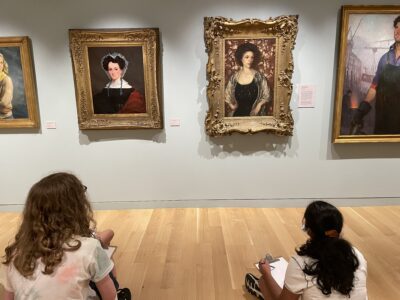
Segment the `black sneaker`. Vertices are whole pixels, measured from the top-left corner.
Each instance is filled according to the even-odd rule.
[[[249,293],[255,296],[259,299],[264,300],[264,298],[259,288],[258,279],[256,276],[250,273],[247,273],[245,277],[245,286]]]
[[[118,289],[117,292],[117,299],[120,300],[131,300],[131,293],[129,289],[127,288],[121,288],[123,289]]]

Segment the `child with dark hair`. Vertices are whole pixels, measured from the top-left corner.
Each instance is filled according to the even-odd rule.
[[[92,208],[86,196],[86,188],[76,176],[66,173],[55,173],[44,178],[32,186],[27,197],[22,217],[22,222],[13,242],[5,249],[6,280],[5,285],[5,300],[22,299],[87,299],[89,291],[89,280],[94,282],[103,300],[116,300],[117,293],[115,285],[109,274],[114,269],[114,264],[103,249],[99,241],[91,237],[91,228],[95,227]]]
[[[246,275],[246,286],[250,293],[262,299],[285,299],[292,300],[301,299],[305,300],[312,299],[352,299],[363,300],[367,299],[366,281],[367,273],[367,264],[362,254],[346,240],[341,237],[343,218],[339,210],[329,203],[322,201],[315,201],[308,205],[305,212],[303,222],[303,230],[307,232],[309,239],[296,250],[296,255],[291,257],[286,273],[283,289],[276,283],[271,274],[271,269],[268,262],[264,259],[260,261],[260,271],[262,275],[260,279],[251,274]]]

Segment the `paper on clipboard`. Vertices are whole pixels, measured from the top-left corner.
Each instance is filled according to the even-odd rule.
[[[107,254],[107,255],[110,259],[114,253],[116,249],[116,246],[110,246],[106,249],[104,249]]]
[[[281,288],[283,288],[286,270],[288,266],[288,262],[282,257],[279,257],[278,261],[277,261],[270,263],[271,268],[271,272],[272,276]],[[259,270],[259,265],[257,262],[255,265],[258,270]]]

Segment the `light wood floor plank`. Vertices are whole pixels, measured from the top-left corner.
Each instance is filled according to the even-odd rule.
[[[180,208],[178,209],[148,209],[109,211],[99,211],[95,213],[98,231],[111,227],[116,233],[112,244],[118,246],[114,258],[120,285],[129,287],[132,291],[135,299],[185,299],[208,300],[231,299],[255,299],[244,290],[243,281],[246,272],[257,272],[253,264],[267,252],[277,255],[281,255],[288,259],[295,249],[305,241],[306,235],[300,229],[304,208]],[[362,251],[368,262],[368,292],[370,300],[400,300],[398,286],[400,278],[400,205],[390,207],[379,207],[341,208],[345,219],[344,236]],[[14,236],[20,221],[20,215],[15,213],[0,213],[0,248],[3,256],[5,247]],[[0,299],[3,290],[0,286]]]

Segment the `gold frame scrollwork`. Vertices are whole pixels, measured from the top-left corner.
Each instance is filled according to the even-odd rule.
[[[83,130],[90,129],[143,129],[150,128],[154,129],[163,128],[162,119],[161,106],[159,52],[159,30],[156,28],[142,28],[138,29],[69,29],[70,48],[74,74],[79,128]],[[91,84],[88,47],[101,47],[106,48],[121,47],[126,48],[138,46],[142,48],[143,58],[144,85],[145,95],[146,109],[145,113],[123,113],[95,114],[93,106],[93,96]]]
[[[279,135],[290,136],[293,132],[293,120],[289,106],[292,93],[292,85],[291,80],[294,66],[292,52],[294,47],[298,29],[298,15],[289,15],[265,20],[253,19],[246,19],[238,21],[222,17],[204,17],[204,35],[206,50],[208,54],[207,73],[208,84],[207,89],[207,97],[209,108],[205,121],[206,133],[211,136],[218,136],[227,135],[237,132],[243,134],[251,134],[259,132],[265,132]],[[225,46],[227,41],[242,40],[262,40],[274,39],[274,71],[271,75],[273,104],[270,115],[237,117],[226,116],[225,107],[225,88],[228,81],[225,70],[226,54]]]

